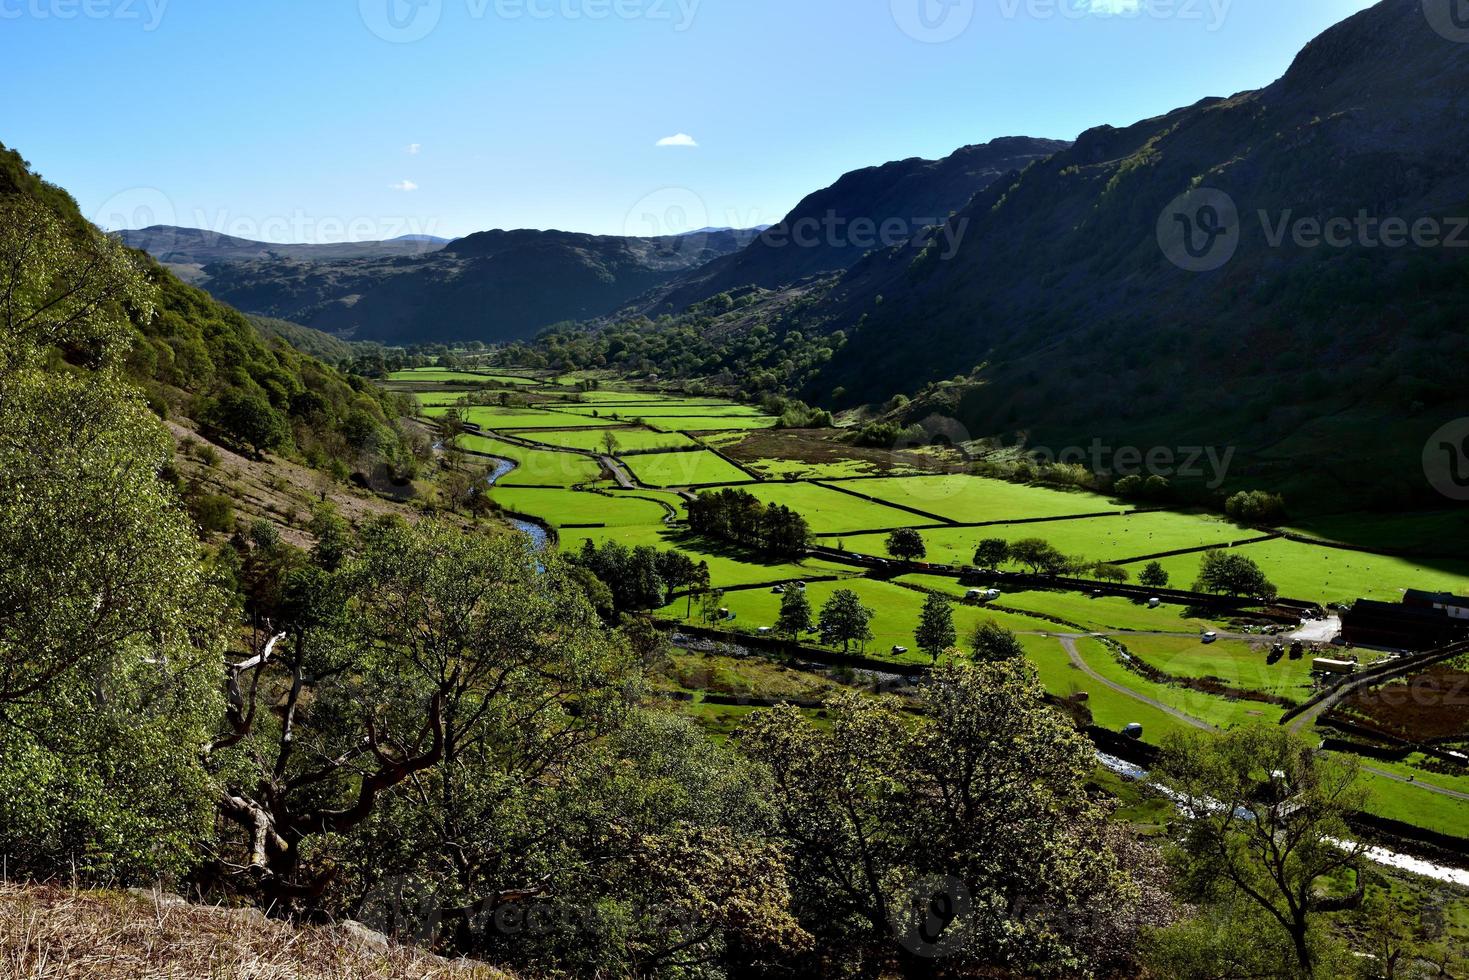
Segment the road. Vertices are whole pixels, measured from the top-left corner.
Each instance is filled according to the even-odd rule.
[[[1092,680],[1132,699],[1161,711],[1193,727],[1208,731],[1219,731],[1215,726],[1172,708],[1165,704],[1106,678],[1095,671],[1085,662],[1076,644],[1078,640],[1097,634],[1033,634],[1053,637],[1059,640],[1074,665]],[[1387,780],[1460,801],[1469,801],[1469,793],[1459,791],[1410,778],[1366,764],[1361,764],[1362,771]],[[1312,720],[1331,705],[1331,699],[1304,715],[1300,718]],[[1296,724],[1292,724],[1291,731],[1298,733],[1303,729]]]
[[[602,466],[610,472],[620,488],[629,490],[642,488],[625,466],[613,457],[604,455],[597,457]]]

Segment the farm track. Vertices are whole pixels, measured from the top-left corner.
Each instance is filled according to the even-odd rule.
[[[1081,637],[1069,636],[1057,636],[1073,665],[1094,681],[1116,692],[1154,708],[1192,727],[1211,732],[1219,731],[1215,726],[1186,714],[1163,703],[1108,679],[1090,667],[1082,656],[1077,646],[1077,641]]]

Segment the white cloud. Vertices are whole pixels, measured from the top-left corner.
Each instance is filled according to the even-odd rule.
[[[417,184],[410,180],[406,179],[398,183],[390,185],[390,189],[405,192],[411,192],[416,191],[420,188]]]
[[[416,156],[420,154],[422,147],[421,143],[411,143],[405,147],[405,151],[407,154]]]
[[[699,146],[696,140],[691,136],[685,133],[680,133],[658,140],[655,145],[659,147],[680,147],[695,148]]]
[[[1135,14],[1141,10],[1141,0],[1078,0],[1078,8],[1094,14],[1117,16]]]

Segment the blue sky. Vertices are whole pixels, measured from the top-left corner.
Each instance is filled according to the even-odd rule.
[[[341,241],[420,233],[454,236],[494,227],[551,227],[610,235],[775,222],[802,197],[849,170],[909,156],[937,156],[1005,134],[1070,138],[1097,124],[1123,125],[1207,97],[1262,86],[1282,74],[1299,48],[1331,24],[1370,5],[1369,0],[247,0],[0,0],[0,58],[14,87],[0,111],[0,141],[21,151],[44,176],[72,190],[87,213],[111,228],[161,220],[273,241]],[[680,135],[698,146],[655,144]]]

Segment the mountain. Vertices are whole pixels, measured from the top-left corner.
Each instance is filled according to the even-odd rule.
[[[133,239],[163,261],[197,267],[196,283],[224,302],[256,315],[285,320],[353,339],[400,343],[476,340],[492,342],[526,338],[552,323],[603,316],[681,273],[731,253],[747,244],[753,232],[720,230],[657,238],[597,236],[558,231],[499,230],[477,233],[431,249],[417,242],[363,243],[366,254],[352,255],[340,246],[277,246],[226,239],[206,233],[182,236],[141,234]]]
[[[1305,484],[1387,504],[1428,496],[1421,457],[1425,440],[1447,420],[1469,415],[1469,230],[1469,168],[1469,44],[1452,42],[1429,25],[1421,0],[1385,0],[1328,31],[1302,51],[1285,76],[1268,88],[1204,102],[1121,129],[1103,127],[983,193],[956,215],[945,234],[868,255],[816,304],[805,322],[846,331],[847,343],[808,387],[807,396],[848,404],[931,387],[909,416],[935,411],[956,416],[973,436],[1014,436],[1023,426],[1032,446],[1213,445],[1237,450],[1234,478],[1286,487]],[[1445,240],[1440,247],[1387,247],[1380,234],[1419,223]],[[1320,244],[1321,226],[1345,218],[1342,245]]]
[[[643,313],[676,312],[723,292],[748,288],[776,289],[815,275],[845,271],[871,250],[916,238],[928,227],[941,224],[993,182],[1070,146],[1062,141],[1014,136],[960,149],[942,160],[910,159],[855,171],[802,200],[780,224],[764,229],[746,249],[691,272],[641,302]]]
[[[277,258],[316,261],[424,255],[439,250],[449,243],[449,239],[420,235],[404,235],[390,240],[325,244],[280,244],[255,241],[206,230],[171,226],[153,226],[144,229],[118,231],[113,234],[127,246],[147,252],[162,263],[205,266],[213,263],[246,261]]]

